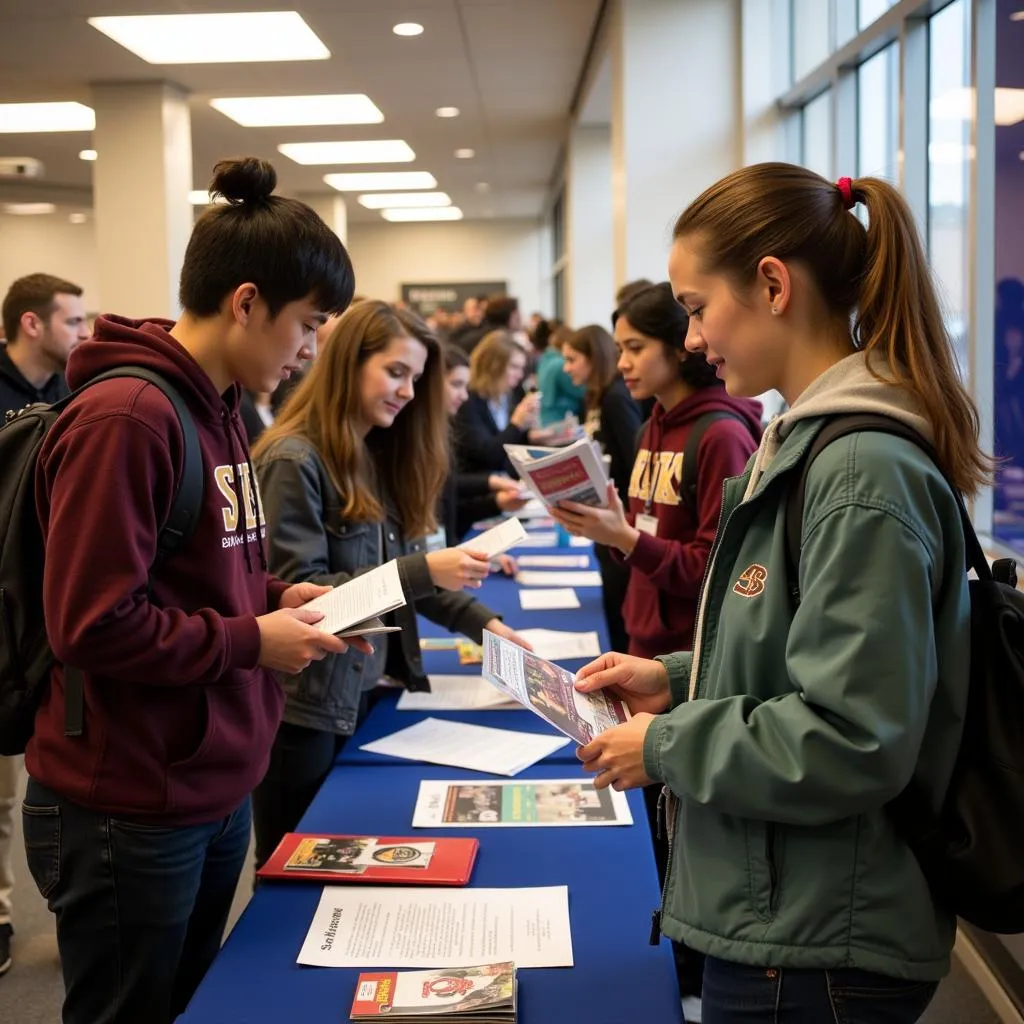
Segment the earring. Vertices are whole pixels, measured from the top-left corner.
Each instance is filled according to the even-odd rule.
[[[772,304],[771,309],[771,314],[774,315],[778,315],[779,311],[778,307]]]

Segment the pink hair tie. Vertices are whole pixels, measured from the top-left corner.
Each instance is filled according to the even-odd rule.
[[[853,208],[856,202],[854,195],[852,179],[848,177],[840,177],[836,183],[836,187],[840,193],[842,197],[845,209],[849,210]]]

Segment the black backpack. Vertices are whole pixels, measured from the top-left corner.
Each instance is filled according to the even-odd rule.
[[[959,508],[967,549],[967,566],[979,577],[969,581],[971,608],[971,655],[969,687],[963,735],[950,785],[938,815],[932,814],[927,798],[911,783],[888,807],[893,824],[914,852],[938,902],[968,923],[990,932],[1008,934],[1024,932],[1024,595],[1016,589],[1016,562],[1001,558],[990,567],[960,494],[951,484]],[[834,440],[855,432],[876,431],[903,437],[921,448],[937,463],[935,452],[915,431],[888,417],[868,414],[837,417],[824,426],[803,459],[786,503],[786,545],[788,581],[794,602],[799,603],[798,570],[806,480],[813,459]]]
[[[180,422],[184,441],[184,465],[169,515],[159,534],[157,560],[165,558],[182,546],[191,535],[201,511],[204,485],[202,457],[194,421],[181,397],[163,377],[147,368],[125,366],[103,373],[54,405],[35,404],[10,414],[0,430],[0,578],[0,755],[22,753],[33,731],[36,711],[47,688],[54,659],[46,632],[43,605],[44,542],[36,511],[35,492],[36,464],[44,439],[62,411],[86,388],[107,379],[126,377],[139,378],[159,388],[171,403]],[[65,666],[65,733],[69,736],[81,735],[84,723],[83,674],[72,666]]]

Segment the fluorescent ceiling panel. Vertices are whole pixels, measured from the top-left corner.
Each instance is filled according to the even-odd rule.
[[[336,94],[330,95],[217,98],[210,101],[211,106],[242,126],[249,127],[362,124],[379,123],[384,120],[383,114],[365,94]]]
[[[446,207],[451,205],[451,200],[448,194],[444,192],[426,192],[392,193],[385,192],[374,194],[366,194],[358,197],[358,202],[366,208],[370,209],[432,207]]]
[[[415,158],[415,153],[404,140],[366,140],[361,141],[293,143],[280,144],[277,148],[280,153],[297,163],[305,165],[412,162]]]
[[[51,214],[55,212],[56,208],[55,204],[47,202],[25,202],[21,203],[10,203],[4,204],[3,208],[4,212],[11,215],[26,216]]]
[[[330,52],[296,11],[272,12],[89,17],[89,24],[145,61],[152,64],[190,64],[322,60],[330,57]]]
[[[384,219],[393,222],[433,221],[453,221],[463,219],[463,214],[460,208],[453,206],[439,208],[409,208],[385,209],[381,211]]]
[[[92,131],[95,127],[95,115],[93,109],[76,102],[48,102],[44,103],[14,103],[0,104],[0,133],[25,133],[79,131]]]
[[[433,175],[425,171],[403,171],[401,172],[359,172],[335,173],[324,175],[324,182],[339,191],[348,192],[372,192],[380,190],[389,190],[434,189],[438,184]]]
[[[84,161],[93,162],[97,160],[98,154],[96,150],[90,149],[84,149],[79,152],[79,158]]]

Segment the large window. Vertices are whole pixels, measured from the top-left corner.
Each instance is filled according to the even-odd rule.
[[[796,80],[800,79],[829,56],[832,46],[830,26],[830,5],[824,0],[791,0],[792,50],[792,78]]]
[[[966,367],[967,284],[970,258],[968,209],[970,166],[974,155],[971,148],[970,57],[969,5],[967,0],[956,0],[931,18],[929,26],[929,131],[928,154],[928,241],[930,261],[941,288],[948,328],[956,344],[962,373]]]
[[[894,4],[897,0],[858,0],[858,28],[862,30],[866,28],[879,18]],[[839,0],[841,4],[850,0]]]
[[[893,43],[859,66],[857,74],[858,108],[858,155],[856,172],[858,176],[877,176],[896,183],[899,177],[898,159],[899,141],[899,57],[898,44]]]
[[[801,161],[803,165],[827,178],[833,177],[831,93],[826,91],[804,107],[801,114]]]

